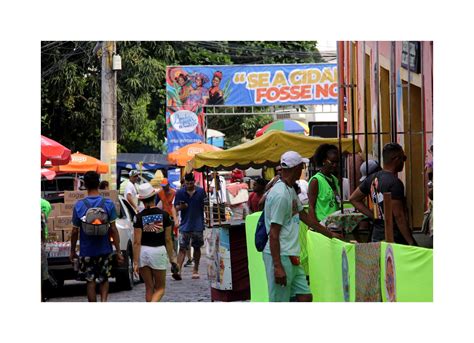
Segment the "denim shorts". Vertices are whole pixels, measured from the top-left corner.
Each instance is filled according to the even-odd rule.
[[[187,250],[189,249],[190,245],[195,249],[200,249],[204,244],[203,235],[203,231],[199,231],[183,232],[179,231],[179,242],[180,248]]]
[[[311,294],[304,269],[301,264],[296,266],[292,264],[288,256],[281,256],[281,262],[285,271],[287,280],[287,285],[284,287],[281,285],[275,283],[273,258],[270,254],[263,252],[263,258],[265,266],[267,279],[269,299],[270,302],[289,302],[291,297],[298,295]]]

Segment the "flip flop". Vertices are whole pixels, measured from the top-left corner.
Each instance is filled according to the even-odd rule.
[[[199,279],[200,277],[198,273],[193,273],[192,278],[193,279]]]

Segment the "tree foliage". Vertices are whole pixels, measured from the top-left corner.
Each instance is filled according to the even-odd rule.
[[[314,41],[292,42],[273,41],[229,42],[202,41],[184,42],[117,42],[117,52],[122,56],[122,69],[117,75],[118,152],[161,152],[166,134],[165,121],[165,105],[166,101],[165,74],[167,65],[215,65],[240,64],[308,63],[320,62],[321,58]],[[41,43],[41,114],[42,134],[54,139],[75,151],[79,151],[98,157],[100,150],[101,106],[101,51],[99,42],[50,42],[46,41]],[[272,120],[267,114],[257,116],[208,116],[208,127],[222,131],[226,134],[226,146],[232,146],[240,143],[242,136],[250,140],[255,134],[256,130]]]

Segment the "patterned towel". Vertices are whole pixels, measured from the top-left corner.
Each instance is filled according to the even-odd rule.
[[[356,302],[381,302],[380,271],[380,243],[365,243],[361,244],[356,244],[355,250],[356,268]]]

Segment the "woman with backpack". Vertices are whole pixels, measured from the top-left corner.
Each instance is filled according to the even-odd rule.
[[[175,279],[178,275],[178,268],[174,254],[173,245],[171,236],[172,222],[168,214],[156,206],[156,191],[150,183],[144,183],[138,187],[138,197],[143,203],[145,207],[135,218],[134,227],[134,241],[133,245],[134,271],[136,273],[140,272],[145,284],[146,289],[145,298],[147,302],[159,302],[165,293],[166,277],[166,270],[169,262],[171,262],[171,270]]]

